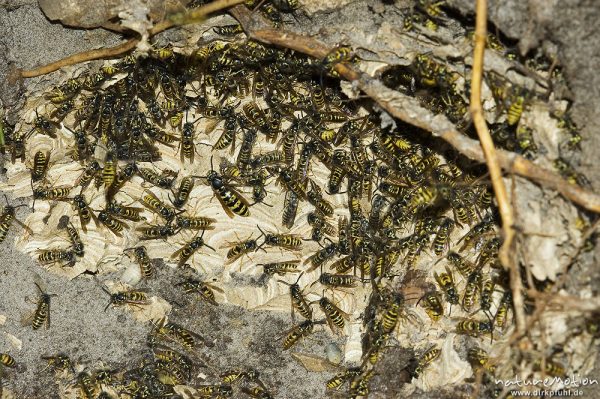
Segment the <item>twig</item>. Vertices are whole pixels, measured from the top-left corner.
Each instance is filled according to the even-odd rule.
[[[30,78],[50,73],[55,71],[63,67],[93,60],[111,58],[126,53],[131,50],[139,43],[140,39],[136,38],[132,38],[121,44],[114,47],[92,50],[79,53],[70,56],[43,66],[29,70],[21,70],[20,74],[22,78]],[[206,15],[214,12],[243,2],[243,0],[218,0],[198,8],[186,13],[179,13],[166,17],[168,19],[156,25],[149,31],[149,35],[152,36],[175,26],[196,22]]]
[[[499,252],[499,258],[502,264],[510,273],[510,281],[517,329],[519,333],[524,331],[525,325],[524,303],[522,291],[522,284],[517,262],[514,258],[513,244],[515,235],[514,224],[514,216],[502,175],[493,141],[487,126],[483,113],[481,101],[481,90],[483,71],[484,55],[487,38],[487,0],[477,0],[476,7],[476,20],[474,54],[471,85],[470,108],[474,125],[476,129],[487,164],[493,189],[496,197],[502,222],[503,242]]]
[[[63,67],[97,59],[111,58],[129,51],[135,47],[139,41],[139,39],[129,39],[129,40],[115,47],[98,49],[78,53],[65,58],[40,67],[29,70],[21,70],[20,74],[22,78],[30,78],[47,74],[55,71]]]
[[[435,136],[445,140],[459,152],[469,158],[481,162],[485,162],[485,158],[482,150],[479,141],[471,139],[462,133],[443,115],[435,115],[420,105],[417,100],[387,87],[378,80],[364,73],[358,71],[348,64],[340,63],[335,66],[336,71],[346,79],[354,82],[367,95],[378,103],[382,108],[393,116],[405,122],[430,132]],[[600,196],[568,182],[557,174],[541,167],[515,153],[497,149],[497,160],[500,167],[504,170],[529,179],[543,186],[557,191],[566,198],[588,210],[600,214]],[[242,25],[250,38],[260,41],[292,49],[320,59],[326,56],[333,48],[315,39],[286,31],[276,30],[265,26],[250,18],[250,13],[245,7],[237,6],[231,9],[231,13]]]

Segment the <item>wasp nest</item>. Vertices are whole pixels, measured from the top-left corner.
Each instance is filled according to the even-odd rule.
[[[333,67],[338,62],[358,62],[348,47],[340,46],[322,60],[243,39],[238,24],[214,28],[225,40],[215,40],[192,47],[167,46],[106,63],[98,70],[75,76],[46,92],[42,98],[30,98],[17,128],[5,127],[5,135],[13,160],[2,188],[18,197],[32,197],[33,212],[23,221],[28,230],[16,242],[17,248],[37,259],[46,269],[70,279],[119,272],[121,281],[104,281],[109,305],[126,307],[138,321],[153,323],[148,343],[154,360],[130,371],[90,373],[57,356],[46,359],[57,373],[78,374],[74,382],[63,384],[65,396],[141,397],[142,392],[164,396],[211,397],[232,395],[231,383],[245,379],[244,392],[253,397],[269,397],[255,370],[226,373],[212,385],[198,384],[189,355],[197,353],[198,335],[169,320],[170,303],[143,289],[144,280],[156,278],[155,259],[163,259],[162,267],[183,269],[188,276],[176,287],[213,305],[228,303],[252,309],[293,312],[297,321],[283,338],[283,350],[290,349],[318,328],[346,337],[344,360],[347,368],[325,383],[328,389],[347,389],[350,396],[365,396],[387,347],[396,344],[415,353],[405,368],[407,393],[417,388],[425,391],[464,382],[483,369],[485,388],[495,392],[491,375],[512,376],[511,364],[502,367],[496,359],[504,356],[512,323],[512,303],[507,274],[498,263],[499,235],[492,193],[483,171],[450,149],[427,141],[424,132],[398,121],[381,120],[368,102],[348,99],[340,90]],[[546,138],[543,147],[574,149],[581,140],[567,114],[550,115],[537,94],[496,73],[489,72],[486,108],[497,145],[537,158],[541,147],[532,134],[536,122],[555,126],[555,136]],[[424,53],[415,55],[409,66],[385,68],[380,77],[387,85],[417,97],[428,109],[445,114],[467,134],[474,135],[467,118],[466,77],[455,67]],[[405,21],[404,30],[424,29],[435,32],[445,16],[437,3],[422,2]],[[522,360],[538,371],[543,363],[547,374],[564,375],[559,359],[530,356]],[[293,10],[292,2],[274,2],[262,11],[277,24],[277,7],[286,12]],[[576,183],[587,183],[559,156],[560,170]],[[488,45],[502,57],[515,57],[491,35]],[[534,271],[539,282],[552,275]],[[539,61],[530,67],[544,70]]]

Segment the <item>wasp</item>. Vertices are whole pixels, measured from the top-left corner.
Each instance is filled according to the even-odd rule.
[[[190,350],[194,350],[197,344],[196,340],[204,341],[203,337],[193,332],[188,330],[180,325],[172,322],[167,322],[164,318],[155,329],[153,333],[166,338],[171,341],[175,342]]]
[[[103,224],[114,234],[120,238],[124,229],[129,228],[129,225],[113,217],[106,211],[100,211],[97,217],[99,221]]]
[[[479,223],[472,227],[466,235],[461,238],[458,242],[463,242],[463,243],[459,251],[463,251],[475,246],[476,242],[485,234],[491,231],[494,227],[494,223],[492,218],[488,216],[483,220]]]
[[[312,333],[312,332],[316,323],[309,319],[295,326],[287,332],[287,334],[283,342],[283,349],[288,350],[297,343],[300,339],[305,337]]]
[[[16,366],[16,362],[14,358],[8,354],[4,353],[0,353],[0,363],[5,366],[8,367],[14,368]]]
[[[186,356],[166,346],[159,344],[155,344],[157,345],[152,346],[152,351],[155,358],[161,361],[174,364],[183,370],[189,375],[193,365],[192,361]]]
[[[356,286],[357,279],[359,280],[356,276],[348,275],[336,274],[322,273],[318,280],[322,285],[331,287],[352,288]]]
[[[286,169],[280,169],[272,171],[279,173],[278,183],[283,183],[287,191],[291,191],[295,193],[299,197],[306,200],[306,195],[305,188],[302,182],[294,178],[292,172]]]
[[[82,399],[92,399],[98,397],[100,389],[100,387],[97,383],[88,372],[84,371],[77,375],[77,385],[81,394]]]
[[[453,230],[455,226],[455,222],[449,218],[444,218],[441,222],[433,242],[433,246],[434,252],[437,256],[440,256],[448,246],[449,244],[450,235]]]
[[[404,298],[402,294],[398,293],[393,293],[390,301],[386,305],[386,309],[382,316],[381,322],[381,326],[384,334],[388,334],[394,331],[398,323],[399,318],[404,306]]]
[[[507,121],[508,125],[512,126],[517,124],[520,119],[524,109],[525,105],[525,97],[521,95],[515,95],[508,100],[507,117]]]
[[[237,119],[234,115],[228,115],[225,120],[223,131],[221,135],[215,144],[214,143],[213,149],[220,150],[224,149],[231,145],[231,150],[233,151],[235,147],[235,143],[238,124]]]
[[[117,163],[115,158],[115,154],[110,150],[106,155],[104,165],[102,169],[102,181],[105,186],[105,189],[108,190],[113,183],[114,183],[117,171]]]
[[[62,122],[67,116],[75,107],[75,102],[72,100],[68,100],[64,102],[56,106],[56,107],[50,114],[51,119],[58,123]]]
[[[82,190],[85,190],[89,184],[94,178],[98,172],[102,169],[97,161],[93,161],[87,165],[83,172],[76,181],[75,186],[81,186]]]
[[[545,368],[544,366],[543,372],[553,377],[564,377],[566,373],[564,366],[550,359],[546,358],[547,359],[543,359],[543,363],[545,363]],[[537,359],[533,364],[535,369],[542,372],[542,359]]]
[[[278,247],[290,250],[299,250],[302,246],[302,240],[299,236],[295,235],[285,234],[279,234],[267,233],[263,232],[259,225],[257,226],[259,230],[264,237],[263,243],[255,250],[261,249],[264,245]]]
[[[348,161],[346,152],[343,150],[335,150],[333,154],[331,171],[328,182],[327,186],[327,190],[329,194],[338,194],[343,180],[347,174],[347,169]]]
[[[318,300],[319,305],[326,317],[327,322],[332,331],[335,332],[337,327],[339,330],[343,330],[345,325],[345,320],[348,320],[350,315],[342,310],[331,301],[324,296]]]
[[[299,260],[288,260],[286,261],[277,262],[271,263],[261,264],[257,264],[257,266],[262,266],[264,269],[264,274],[268,276],[273,276],[271,275],[277,274],[281,276],[285,275],[287,273],[295,273],[300,271],[297,269],[300,262]]]
[[[199,217],[190,216],[186,216],[178,215],[175,219],[175,226],[180,229],[199,230],[213,230],[215,226],[211,225],[216,222],[216,219],[205,217],[197,216]]]
[[[250,205],[246,199],[234,189],[223,181],[223,177],[218,174],[212,167],[212,157],[211,159],[211,170],[206,177],[207,180],[222,206],[226,214],[231,218],[236,214],[243,217],[251,216],[250,215],[249,207]]]
[[[153,140],[161,143],[169,147],[173,147],[173,142],[180,140],[177,136],[170,134],[166,133],[165,131],[158,128],[149,124],[145,126],[144,133]]]
[[[320,212],[324,215],[328,216],[332,216],[334,211],[333,206],[331,203],[323,198],[320,188],[311,180],[310,181],[311,190],[307,192],[307,200]]]
[[[553,161],[554,166],[563,178],[564,178],[571,184],[577,184],[581,186],[585,186],[589,187],[590,183],[588,179],[582,174],[577,172],[566,160],[560,157]]]
[[[258,243],[258,239],[250,239],[242,241],[232,244],[226,255],[227,260],[227,264],[233,263],[238,259],[244,255],[255,251],[259,248]]]
[[[434,347],[422,354],[417,361],[417,365],[413,373],[413,378],[418,378],[426,367],[439,357],[441,353],[441,349]]]
[[[296,144],[298,136],[294,129],[290,128],[287,132],[284,133],[280,142],[281,146],[283,147],[284,161],[288,165],[293,163],[296,149]]]
[[[130,207],[122,205],[114,201],[107,204],[106,211],[111,214],[118,218],[133,221],[141,221],[142,219],[140,214],[143,210],[143,208],[137,207]]]
[[[169,225],[163,226],[143,226],[136,229],[137,232],[141,233],[140,239],[143,240],[166,239],[166,238],[174,235],[181,229],[177,229],[173,226]]]
[[[261,167],[270,166],[274,164],[283,163],[284,161],[284,155],[282,151],[278,150],[274,150],[257,156],[250,162],[250,166],[256,169]]]
[[[310,212],[307,216],[307,220],[309,224],[313,227],[312,239],[316,241],[320,241],[323,236],[323,234],[331,236],[336,236],[336,229],[332,224],[325,220],[324,216],[319,212]],[[314,232],[318,231],[318,233]]]
[[[446,258],[463,276],[468,277],[475,269],[475,265],[469,261],[465,259],[455,252],[449,252],[446,257]]]
[[[440,274],[434,271],[434,276],[437,283],[441,290],[444,291],[446,301],[452,305],[457,305],[459,302],[459,298],[456,286],[454,280],[452,272],[446,267],[445,272]]]
[[[476,338],[482,335],[487,333],[492,334],[493,329],[493,325],[491,322],[487,322],[479,321],[471,319],[463,319],[465,318],[459,320],[456,326],[456,333],[461,334],[468,335]]]
[[[110,297],[109,302],[106,306],[104,310],[105,312],[110,305],[117,306],[131,305],[135,306],[140,305],[147,305],[151,303],[146,292],[145,291],[135,290],[118,292],[113,294],[109,292],[106,288],[102,287],[102,288]]]
[[[53,249],[51,250],[43,250],[39,252],[38,258],[39,262],[45,264],[50,264],[58,262],[64,262],[64,266],[68,266],[70,267],[74,266],[76,258],[75,257],[75,253],[73,250]]]
[[[216,26],[215,25],[214,30],[218,35],[225,36],[234,36],[240,33],[243,33],[243,29],[240,24],[232,24],[230,25]]]
[[[81,195],[76,195],[73,199],[73,204],[77,210],[80,220],[80,225],[84,232],[87,232],[87,226],[92,219],[96,222],[96,218],[89,206],[84,196],[80,194]]]
[[[200,397],[229,397],[233,395],[233,390],[231,386],[227,385],[221,385],[201,385],[195,387],[197,393],[200,394]]]
[[[155,273],[155,269],[148,254],[145,246],[138,246],[140,247],[126,249],[125,251],[133,251],[134,257],[140,268],[141,274],[144,278],[152,278]]]
[[[363,396],[364,397],[368,396],[369,392],[369,387],[370,379],[375,375],[375,369],[370,369],[361,376],[352,380],[350,384],[349,394],[353,397]]]
[[[31,172],[31,177],[33,182],[39,181],[45,178],[47,173],[50,156],[50,153],[48,152],[37,151],[34,156],[33,165]]]
[[[307,258],[305,262],[310,263],[311,267],[307,271],[309,272],[317,268],[322,266],[331,259],[337,254],[339,249],[339,245],[335,243],[331,242],[329,245],[323,248],[312,255],[308,258]]]
[[[76,146],[72,153],[73,160],[81,162],[88,160],[92,153],[92,149],[88,140],[86,133],[82,129],[77,131],[71,131],[75,138]],[[92,162],[97,164],[97,160]],[[98,169],[99,171],[99,164]]]
[[[177,210],[164,204],[155,194],[150,191],[146,191],[141,200],[142,204],[152,211],[156,213],[162,217],[168,222],[172,221],[177,214]]]
[[[213,290],[218,292],[223,293],[223,290],[209,283],[199,280],[192,279],[188,279],[175,285],[182,288],[186,294],[197,294],[199,297],[213,305],[218,305],[215,299],[215,295]]]
[[[7,203],[3,210],[2,214],[0,214],[0,243],[2,243],[6,238],[11,225],[13,221],[14,221],[27,231],[32,233],[31,229],[26,225],[16,218],[16,213],[15,211],[18,207],[26,205],[20,205],[16,207],[9,205],[7,198],[5,194],[5,199]]]
[[[282,223],[285,227],[290,228],[294,225],[295,220],[299,201],[299,196],[295,192],[291,191],[287,191],[285,195],[283,211],[282,216]]]
[[[154,361],[153,366],[154,374],[160,382],[166,385],[179,385],[185,383],[189,378],[189,371],[184,370],[177,364],[173,362],[166,361],[158,359]]]
[[[182,208],[187,202],[189,198],[191,192],[194,186],[194,178],[189,176],[183,178],[180,183],[179,188],[175,194],[174,192],[174,200],[172,200],[173,205],[177,208]]]
[[[244,104],[243,109],[244,114],[247,119],[262,132],[268,132],[268,120],[265,114],[256,103],[252,102],[247,102],[249,103]]]
[[[468,276],[463,298],[462,305],[464,311],[469,312],[472,308],[477,298],[478,293],[481,287],[482,279],[483,278],[480,270],[475,270]]]
[[[82,241],[76,228],[75,228],[70,221],[66,228],[72,245],[73,251],[77,256],[82,257],[84,256],[84,245]]]
[[[72,187],[62,187],[46,188],[36,187],[33,191],[34,200],[38,199],[54,201],[52,200],[66,200],[72,189]]]
[[[189,258],[199,249],[203,246],[205,246],[215,251],[215,249],[207,244],[203,239],[202,234],[200,237],[196,237],[174,253],[171,257],[173,259],[179,257],[178,264],[179,267],[183,267],[186,263]]]
[[[245,380],[251,382],[260,381],[259,379],[260,373],[256,370],[251,368],[246,370],[232,370],[220,375],[220,377],[224,383],[229,384],[233,384],[237,382]]]
[[[244,134],[241,146],[240,147],[237,158],[236,163],[240,168],[245,169],[249,166],[251,161],[252,149],[256,142],[257,138],[257,134],[255,130],[249,128]]]
[[[273,399],[273,397],[266,389],[262,387],[257,386],[252,388],[242,387],[241,391],[248,395],[252,398],[259,399]]]
[[[281,280],[277,281],[290,286],[291,307],[292,311],[292,318],[294,318],[294,310],[297,310],[302,316],[308,320],[312,320],[312,309],[302,293],[302,290],[298,284],[298,283],[304,272],[302,272],[298,277],[295,283],[291,284]]]
[[[331,264],[330,269],[334,270],[338,273],[342,274],[347,272],[357,266],[358,261],[357,257],[353,255],[347,255]]]
[[[495,289],[495,283],[491,279],[487,279],[481,282],[480,293],[480,306],[484,313],[489,314],[492,303],[492,296]]]
[[[34,330],[38,330],[44,325],[47,330],[50,326],[50,307],[51,297],[57,295],[53,294],[48,294],[44,292],[38,283],[34,283],[40,292],[40,297],[37,304],[37,307],[32,316],[31,320],[31,324]]]
[[[56,130],[60,128],[60,125],[57,123],[37,114],[37,109],[36,112],[36,118],[35,118],[33,131],[38,134],[46,135],[54,139],[57,138],[56,134]]]
[[[359,376],[362,372],[362,368],[358,367],[353,367],[347,369],[341,373],[337,374],[326,382],[327,389],[335,389],[337,390],[347,382]]]
[[[431,320],[435,322],[439,320],[443,316],[444,312],[444,308],[439,294],[437,291],[429,291],[420,299],[424,299],[424,307],[427,314]]]
[[[467,358],[469,362],[473,368],[483,369],[492,374],[495,372],[496,366],[490,362],[488,354],[482,349],[478,347],[474,347],[469,350],[467,354]]]
[[[160,175],[151,169],[147,168],[137,168],[137,172],[143,179],[151,184],[164,189],[169,189],[173,186],[175,179],[173,176],[174,173],[172,171],[166,170]]]
[[[532,129],[526,126],[519,125],[516,130],[516,138],[520,149],[522,154],[528,159],[532,159],[538,150],[538,148],[533,138],[533,133]]]
[[[338,46],[330,51],[326,56],[322,59],[321,64],[323,68],[334,76],[337,76],[337,72],[333,72],[334,65],[345,62],[350,62],[353,57],[351,48],[347,46]]]
[[[181,139],[180,144],[180,159],[183,164],[186,159],[192,163],[194,162],[194,158],[196,150],[195,148],[194,139],[195,134],[194,129],[194,123],[190,122],[186,122],[183,126]]]
[[[64,371],[68,370],[73,371],[73,367],[72,363],[69,358],[69,357],[63,354],[58,354],[55,356],[41,356],[42,359],[47,361],[48,367],[53,369],[55,371]]]
[[[507,321],[508,315],[509,310],[512,305],[512,294],[508,289],[503,295],[498,306],[494,319],[494,325],[502,329],[503,329]]]

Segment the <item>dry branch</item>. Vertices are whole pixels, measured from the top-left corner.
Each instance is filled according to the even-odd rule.
[[[504,240],[499,252],[499,258],[502,264],[510,273],[510,285],[512,293],[516,320],[517,332],[522,333],[525,327],[525,319],[521,279],[517,263],[514,258],[513,242],[515,237],[514,220],[514,215],[503,179],[501,169],[499,165],[495,147],[484,117],[481,100],[481,91],[484,63],[484,54],[487,38],[487,0],[477,0],[476,13],[475,41],[471,85],[470,106],[473,122],[477,132],[490,174],[491,181],[497,201],[502,223],[503,236]]]
[[[21,70],[20,74],[22,78],[30,78],[47,74],[55,71],[63,67],[98,59],[112,58],[128,52],[134,48],[140,42],[140,38],[131,38],[118,46],[81,52],[43,66],[29,70]],[[243,0],[219,0],[198,8],[186,13],[180,13],[170,16],[164,21],[154,26],[148,33],[152,36],[176,26],[199,21],[206,15],[243,2]]]

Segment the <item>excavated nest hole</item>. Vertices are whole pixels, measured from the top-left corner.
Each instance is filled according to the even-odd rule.
[[[199,48],[169,46],[141,55],[105,63],[101,70],[74,75],[53,90],[76,82],[90,87],[74,90],[74,105],[59,127],[50,124],[53,137],[44,134],[40,118],[56,119],[62,101],[48,102],[52,87],[29,97],[16,132],[34,132],[26,141],[24,160],[7,166],[8,181],[1,188],[19,198],[59,187],[68,189],[64,197],[49,201],[37,198],[34,212],[23,221],[34,232],[20,237],[16,248],[40,260],[46,269],[71,280],[85,273],[102,280],[108,293],[138,291],[123,307],[152,330],[149,336],[201,363],[199,351],[179,336],[160,335],[169,327],[170,302],[144,289],[145,278],[131,248],[145,246],[150,259],[162,259],[161,267],[181,268],[186,280],[209,281],[217,303],[227,303],[254,310],[290,311],[289,285],[297,281],[308,303],[326,297],[338,307],[330,322],[317,303],[311,304],[315,330],[329,330],[345,338],[343,367],[316,356],[294,353],[294,358],[313,371],[339,371],[349,395],[367,395],[369,385],[386,386],[379,376],[389,366],[399,373],[394,389],[405,394],[418,389],[426,392],[469,382],[486,394],[499,394],[492,378],[538,375],[542,363],[549,375],[562,376],[566,367],[584,372],[592,367],[584,352],[593,336],[555,331],[554,343],[569,340],[572,357],[540,355],[534,349],[515,362],[508,341],[513,328],[511,309],[503,326],[499,326],[498,309],[507,303],[508,278],[497,262],[498,226],[485,173],[444,144],[401,122],[378,116],[369,99],[350,100],[339,90],[337,80],[328,75],[326,64],[289,51],[241,41],[214,41]],[[510,80],[487,75],[491,90],[484,91],[487,115],[505,134],[499,144],[537,158],[537,149],[555,156],[577,132],[564,115],[550,116],[555,107],[565,110],[564,102],[544,103],[537,94],[520,92]],[[173,212],[180,216],[202,216],[213,220],[207,231],[183,229],[163,240],[140,240],[143,226],[175,226],[176,217],[169,221],[142,204],[149,191],[169,208],[176,192],[156,187],[136,173],[113,197],[121,205],[139,207],[140,221],[123,220],[123,231],[112,232],[103,222],[92,220],[84,231],[73,197],[80,193],[96,216],[106,208],[111,156],[115,158],[117,175],[129,165],[155,172],[176,190],[184,177],[196,177],[188,201]],[[388,67],[378,72],[385,84],[416,96],[433,112],[444,113],[473,136],[466,115],[465,74],[456,66],[421,53],[409,66]],[[191,397],[206,384],[219,384],[220,369],[200,378],[180,365],[162,363],[156,348],[154,359],[139,369],[114,371],[113,382],[102,382],[97,371],[92,372],[92,390],[102,390],[110,397],[130,397],[132,381],[142,381],[148,390]],[[332,211],[324,219],[331,232],[319,241],[311,240],[315,229],[307,220],[316,204],[300,199],[294,222],[281,221],[294,189],[322,196]],[[231,200],[233,207],[252,202],[253,195],[267,195],[248,208],[250,215],[229,217],[206,177],[211,169],[227,176],[226,162],[240,166],[242,177],[225,176],[225,191],[247,198]],[[227,250],[246,239],[264,243],[264,233],[290,235],[286,240],[300,240],[293,250],[265,245],[228,262]],[[76,397],[86,389],[81,365],[76,383],[68,370],[59,374],[61,397]],[[76,228],[85,246],[85,255],[45,262],[43,257],[73,251],[66,226]],[[344,260],[349,262],[344,274],[352,287],[341,288],[325,285],[322,276]],[[282,157],[265,168],[239,158],[254,131],[257,137],[248,154],[250,160],[267,153]],[[158,127],[174,143],[132,144],[133,131],[141,130],[144,143],[151,143],[150,126]],[[439,282],[442,272],[454,278],[459,302],[450,306]],[[227,119],[235,125],[236,147],[214,150],[226,127]],[[35,182],[30,179],[35,156],[49,154],[47,175]],[[91,148],[88,159],[77,159],[74,134],[84,129]],[[269,276],[260,265],[289,260],[296,272]],[[73,185],[94,159],[103,167],[85,188]],[[285,163],[283,139],[293,133],[294,162]],[[457,251],[464,264],[478,270],[461,273],[446,255]],[[194,151],[186,154],[180,141],[187,128],[192,128]],[[205,244],[183,259],[179,250],[200,237]],[[520,95],[528,102],[514,124],[513,104]],[[259,168],[264,171],[264,189],[255,194],[248,181],[260,180]],[[481,310],[480,296],[493,283],[488,310]],[[337,194],[329,194],[335,172],[343,175]],[[534,145],[524,145],[521,130],[534,131]],[[305,188],[292,187],[284,181],[286,171]],[[296,310],[296,326],[289,333],[308,325]],[[554,325],[567,325],[567,315],[557,313]],[[375,198],[363,185],[385,200],[378,212]],[[297,173],[303,156],[308,156],[306,173]],[[502,103],[493,89],[500,87],[508,93]],[[330,251],[333,255],[321,265],[314,260]],[[536,282],[547,285],[550,271]],[[469,290],[475,292],[473,305],[468,306]],[[352,244],[342,246],[344,231]],[[442,312],[435,308],[434,299],[441,300]],[[246,381],[245,390],[259,383]],[[443,226],[451,226],[446,240]],[[573,180],[584,178],[572,171]]]

